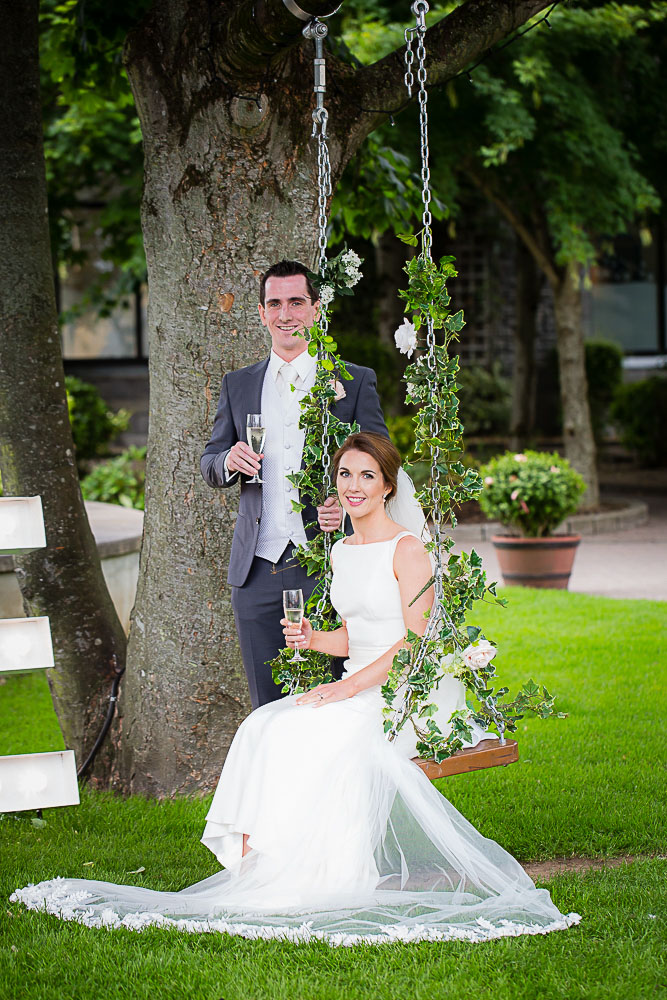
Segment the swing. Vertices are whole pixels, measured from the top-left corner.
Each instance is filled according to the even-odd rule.
[[[328,31],[327,25],[314,16],[303,29],[303,36],[315,42],[314,77],[315,109],[312,114],[314,138],[318,139],[318,225],[319,270],[322,275],[326,266],[327,226],[326,202],[332,193],[327,133],[328,113],[323,103],[326,86],[323,41]],[[430,187],[426,79],[424,35],[426,31],[425,14],[430,9],[426,0],[416,0],[410,7],[416,18],[416,27],[406,29],[405,82],[410,97],[414,86],[412,41],[417,37],[417,76],[420,117],[420,132],[423,221],[426,251],[430,257],[431,239]],[[517,740],[505,739],[502,719],[499,739],[485,739],[475,746],[459,750],[441,762],[432,759],[412,758],[430,780],[513,763],[519,760]],[[433,515],[435,550],[434,586],[435,590],[434,610],[443,606],[443,569],[440,550],[442,513],[439,504],[435,504]],[[322,456],[325,488],[328,494],[331,488],[328,410],[325,406],[323,419]],[[439,477],[437,449],[432,449],[431,482],[436,484]],[[432,324],[428,328],[427,342],[431,359],[435,358],[435,338]],[[330,536],[326,534],[324,540],[325,554],[330,552]],[[429,620],[427,632],[433,627],[438,617],[436,613]],[[324,606],[326,596],[323,592],[318,606]],[[284,0],[285,4],[294,13],[292,3]],[[322,352],[318,352],[318,364],[323,358]],[[324,586],[327,591],[329,582],[328,578]]]

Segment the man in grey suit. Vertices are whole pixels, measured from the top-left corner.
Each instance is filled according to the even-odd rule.
[[[259,314],[271,337],[272,351],[266,360],[224,375],[212,434],[201,460],[202,476],[211,487],[228,487],[240,480],[241,493],[230,558],[228,580],[232,590],[232,604],[253,708],[282,697],[267,665],[284,645],[282,596],[283,589],[302,589],[307,600],[317,582],[291,557],[295,545],[307,542],[304,525],[317,519],[323,531],[339,528],[342,510],[332,498],[315,511],[309,503],[301,514],[293,512],[291,500],[298,500],[298,493],[285,476],[301,467],[304,433],[299,428],[299,402],[315,383],[315,360],[307,352],[307,343],[300,333],[311,327],[319,313],[319,301],[304,266],[295,261],[281,261],[268,269],[261,279]],[[347,364],[353,380],[344,382],[344,390],[331,409],[342,422],[358,422],[361,429],[388,435],[376,389],[376,374],[368,368]],[[267,432],[262,464],[246,442],[246,420],[248,413],[262,413]],[[261,469],[262,486],[247,481]]]

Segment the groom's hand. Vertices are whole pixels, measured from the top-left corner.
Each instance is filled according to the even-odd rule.
[[[264,456],[259,456],[255,454],[247,443],[238,440],[232,447],[228,453],[226,462],[229,472],[239,472],[249,476],[255,475],[260,469],[260,463],[259,458]]]
[[[319,526],[322,531],[331,532],[338,530],[340,527],[342,519],[342,508],[335,497],[328,497],[323,505],[317,507],[318,519]]]

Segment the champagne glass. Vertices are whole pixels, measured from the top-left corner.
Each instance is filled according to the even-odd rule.
[[[255,454],[259,455],[263,452],[265,443],[266,433],[266,429],[264,425],[262,414],[247,414],[246,426],[247,442]],[[263,481],[256,472],[248,481],[248,483],[261,484]]]
[[[283,590],[283,604],[285,616],[289,623],[301,625],[304,611],[304,604],[303,593],[301,589],[295,590]],[[295,641],[294,654],[290,662],[292,663],[301,662],[306,662],[305,658],[299,655],[298,645]]]

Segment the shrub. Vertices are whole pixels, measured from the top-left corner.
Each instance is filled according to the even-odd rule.
[[[485,486],[479,499],[480,507],[489,518],[498,520],[513,533],[530,537],[549,536],[561,522],[576,511],[585,488],[584,480],[570,465],[568,461],[555,453],[527,451],[519,454],[507,452],[486,463],[479,471]]]
[[[132,446],[120,455],[97,465],[80,483],[84,499],[118,504],[129,508],[144,509],[145,497],[145,470],[146,448],[139,448]]]
[[[74,376],[67,376],[65,381],[69,416],[75,445],[77,464],[81,475],[85,471],[90,460],[108,452],[109,443],[127,428],[130,414],[122,409],[115,413],[111,411],[100,395],[96,387]]]
[[[622,371],[623,351],[618,345],[612,342],[600,339],[585,341],[585,361],[589,395],[589,403],[593,430],[595,438],[598,443],[603,439],[605,426],[608,420],[610,407],[615,394],[622,382]]]
[[[501,435],[508,432],[511,408],[511,392],[509,380],[501,375],[500,363],[496,362],[488,369],[478,366],[463,367],[456,376],[459,387],[459,417],[468,436]]]
[[[412,460],[414,456],[415,432],[414,424],[411,416],[407,414],[388,416],[386,420],[387,427],[392,441],[400,453],[404,464]]]
[[[667,466],[667,377],[653,376],[647,379],[623,385],[618,388],[610,412],[611,417],[618,426],[622,442],[636,453],[641,463],[648,466]]]

